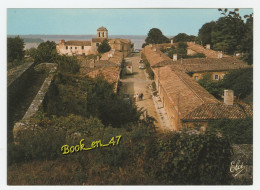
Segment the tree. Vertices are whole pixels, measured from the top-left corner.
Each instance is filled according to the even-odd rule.
[[[10,62],[14,61],[15,60],[21,60],[23,59],[25,54],[24,47],[24,43],[23,39],[18,36],[14,37],[16,38],[7,38],[7,61]]]
[[[93,84],[87,86],[87,111],[91,116],[96,117],[100,119],[104,125],[108,126],[110,123],[114,127],[121,127],[125,124],[133,122],[133,123],[138,121],[140,117],[141,113],[133,103],[125,101],[115,93],[113,91],[114,85],[107,82],[102,76],[98,76],[97,78],[93,80]]]
[[[197,41],[197,37],[193,35],[188,35],[185,33],[180,33],[173,38],[173,42],[184,42]]]
[[[223,87],[226,89],[232,89],[234,92],[235,96],[236,96],[239,98],[244,98],[249,95],[253,92],[253,69],[251,68],[247,68],[249,69],[241,69],[232,71],[226,75],[225,76],[223,80]]]
[[[234,11],[229,11],[228,13],[228,9],[219,9],[219,10],[224,17],[219,18],[213,28],[212,35],[212,42],[215,50],[219,50],[223,51],[228,54],[233,54],[237,52],[241,52],[242,50],[242,40],[244,36],[245,32],[245,24],[238,12],[239,11],[238,9],[234,9]]]
[[[244,16],[247,19],[245,23],[239,14],[239,9],[235,9],[232,11],[228,11],[228,9],[219,9],[219,10],[223,16],[218,19],[217,21],[213,21],[209,23],[204,24],[199,31],[198,37],[200,42],[201,40],[204,46],[206,44],[211,44],[214,50],[219,50],[231,55],[237,53],[244,53],[243,59],[249,64],[253,64],[253,14]]]
[[[222,94],[223,94],[222,81],[212,81],[212,74],[209,73],[205,75],[204,74],[203,78],[198,81],[199,84],[203,87],[211,94],[215,97],[219,99],[220,99]]]
[[[108,41],[106,38],[100,45],[98,48],[98,52],[100,53],[104,53],[110,51],[111,49],[110,44],[109,46]]]
[[[35,62],[37,63],[48,62],[53,63],[57,57],[58,55],[56,48],[56,43],[53,41],[46,41],[48,42],[43,42],[38,46],[37,51],[33,58],[34,58]]]
[[[208,44],[212,44],[210,45],[213,46],[211,38],[211,34],[214,26],[215,26],[216,23],[213,20],[212,22],[206,23],[199,29],[198,38],[199,43],[202,43],[202,45]]]
[[[245,25],[245,35],[243,39],[242,40],[242,46],[243,51],[245,54],[243,58],[249,65],[253,64],[253,14],[249,14],[251,15],[245,15],[244,18],[247,18]]]
[[[151,44],[155,44],[168,43],[171,41],[165,36],[164,36],[160,29],[156,28],[154,28],[150,29],[150,30],[146,39],[145,38],[145,43],[146,45]]]

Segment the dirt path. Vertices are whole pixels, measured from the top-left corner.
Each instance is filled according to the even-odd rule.
[[[134,94],[139,93],[144,93],[143,100],[141,101],[136,102],[138,108],[142,108],[147,111],[148,115],[152,116],[153,117],[157,120],[156,126],[161,129],[160,119],[159,121],[159,116],[155,107],[154,102],[152,98],[151,91],[148,86],[151,85],[153,81],[146,78],[145,69],[139,69],[139,67],[140,53],[133,53],[132,56],[125,58],[126,64],[132,63],[133,69],[133,74],[131,75],[124,75],[121,80],[122,84],[121,91],[124,93],[129,94],[132,99],[133,99]]]

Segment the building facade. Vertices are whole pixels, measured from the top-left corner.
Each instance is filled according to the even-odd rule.
[[[127,56],[132,52],[133,48],[133,43],[128,39],[118,39],[120,38],[114,39],[109,39],[108,36],[108,30],[104,27],[103,26],[97,29],[97,31],[96,38],[92,38],[91,41],[73,41],[75,40],[70,41],[60,40],[60,41],[56,46],[57,52],[61,55],[73,56],[74,55],[84,55],[97,54],[98,52],[98,48],[100,45],[104,40],[108,40],[108,42],[112,50],[118,51],[123,53],[124,56]]]

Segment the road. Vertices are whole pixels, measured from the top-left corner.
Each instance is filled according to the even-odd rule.
[[[143,110],[147,110],[148,115],[153,117],[159,122],[155,123],[156,127],[160,130],[166,130],[170,127],[167,120],[166,115],[166,114],[161,112],[160,107],[154,100],[152,97],[152,92],[150,88],[149,90],[149,86],[152,84],[153,80],[148,79],[148,75],[146,73],[145,69],[139,69],[139,67],[140,53],[133,53],[132,55],[126,58],[125,57],[126,64],[131,64],[132,62],[133,70],[133,74],[131,75],[125,75],[124,74],[121,80],[122,85],[120,91],[125,94],[129,94],[131,99],[133,99],[134,94],[140,93],[144,93],[143,100],[141,101],[137,101],[136,104],[138,108],[143,108]]]

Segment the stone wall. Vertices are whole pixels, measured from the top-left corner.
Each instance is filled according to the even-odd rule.
[[[51,63],[45,63],[47,68],[48,66],[49,68],[49,74],[47,78],[46,78],[37,94],[33,100],[30,106],[21,120],[14,125],[13,132],[14,139],[16,139],[17,135],[18,135],[19,131],[28,129],[31,127],[30,124],[30,118],[39,110],[40,106],[43,102],[46,94],[47,93],[52,81],[55,74],[55,72],[57,68],[56,64],[52,64],[52,68],[50,68]]]
[[[30,62],[32,63],[26,63],[9,70],[7,73],[7,84],[8,96],[9,98],[9,94],[14,94],[18,91],[23,88],[24,84],[24,81],[27,81],[30,77],[31,73],[33,72],[34,64],[34,63]]]

